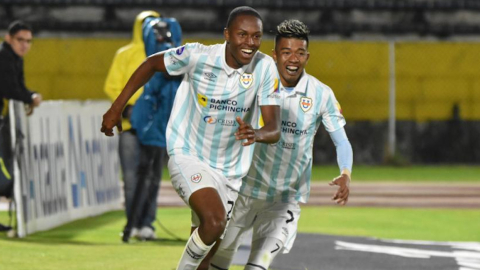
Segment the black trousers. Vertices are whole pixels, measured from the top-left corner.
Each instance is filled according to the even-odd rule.
[[[127,223],[124,228],[122,240],[127,243],[128,241],[130,233],[133,227],[142,227],[142,217],[144,217],[148,214],[151,203],[149,200],[156,200],[156,195],[158,192],[161,178],[163,153],[162,148],[153,146],[141,145],[140,160],[137,172],[137,184],[133,198],[132,209],[129,216],[127,218]]]
[[[0,196],[11,198],[13,194],[13,157],[13,151],[11,145],[10,127],[8,117],[0,118]]]

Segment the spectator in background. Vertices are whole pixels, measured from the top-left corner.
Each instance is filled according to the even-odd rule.
[[[144,91],[135,103],[130,120],[140,143],[140,158],[137,173],[137,183],[133,200],[133,207],[123,234],[123,241],[127,242],[134,228],[141,228],[136,237],[145,240],[151,240],[156,238],[152,224],[156,215],[157,206],[156,201],[159,189],[163,165],[163,160],[166,155],[166,127],[172,108],[176,92],[182,80],[182,76],[173,77],[163,72],[157,72],[144,87]],[[149,17],[143,21],[143,38],[147,56],[181,45],[181,28],[178,22],[173,18],[159,17],[161,18]]]
[[[128,101],[142,85],[149,81],[155,72],[167,72],[172,76],[185,74],[176,96],[171,116],[167,126],[167,149],[170,157],[168,165],[173,185],[179,195],[192,210],[192,232],[176,269],[183,270],[196,269],[204,257],[224,233],[229,214],[233,207],[242,178],[247,172],[250,166],[254,143],[276,143],[280,135],[279,109],[280,98],[273,91],[277,82],[275,66],[272,58],[258,51],[263,33],[263,22],[259,13],[251,7],[237,7],[230,13],[224,31],[225,43],[207,46],[199,43],[191,43],[150,56],[139,66],[109,110],[104,114],[101,130],[107,136],[114,136],[113,129],[117,125],[118,131],[122,131],[121,113]],[[255,131],[249,123],[255,116],[255,110],[258,106],[262,114],[265,125]]]
[[[117,50],[105,82],[104,91],[113,102],[121,92],[124,86],[137,67],[146,59],[146,50],[145,43],[143,39],[143,27],[145,19],[150,18],[160,18],[159,12],[151,11],[142,11],[136,18],[133,27],[133,34],[132,41],[127,45]],[[134,208],[133,198],[137,184],[137,175],[140,158],[141,146],[135,130],[131,126],[130,119],[132,112],[133,106],[144,90],[143,86],[128,102],[122,112],[122,125],[124,129],[119,138],[119,155],[123,177],[125,204],[125,209],[127,218],[131,216]],[[151,228],[156,216],[156,211],[146,213],[139,222]],[[142,228],[136,228],[126,237],[137,236]],[[146,200],[156,207],[156,193],[154,198],[149,198]],[[149,231],[148,229],[143,231]]]
[[[308,48],[308,37],[309,31],[306,25],[297,20],[286,20],[277,26],[273,55],[281,81],[278,91],[283,101],[281,108],[282,131],[280,140],[276,145],[256,144],[253,161],[247,176],[243,178],[242,184],[225,236],[212,260],[208,269],[229,269],[234,255],[241,243],[242,236],[253,227],[251,251],[245,270],[268,269],[275,256],[282,252],[287,254],[292,246],[297,233],[297,224],[300,217],[300,203],[307,203],[310,191],[310,179],[312,163],[312,150],[314,135],[322,122],[329,133],[336,147],[340,175],[328,184],[339,187],[332,199],[341,206],[348,202],[350,177],[353,159],[352,149],[344,130],[345,120],[332,90],[327,86],[308,74],[304,70],[309,57]]]
[[[9,25],[5,39],[0,48],[0,111],[1,113],[0,120],[0,196],[11,197],[13,192],[12,169],[12,152],[10,138],[10,132],[8,118],[4,112],[4,99],[11,99],[25,102],[27,115],[32,115],[34,107],[39,106],[42,101],[42,96],[38,93],[28,90],[24,81],[24,64],[23,57],[30,51],[33,37],[31,27],[21,21],[14,21]]]

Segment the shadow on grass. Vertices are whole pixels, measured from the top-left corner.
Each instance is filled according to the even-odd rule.
[[[22,243],[26,243],[56,245],[63,245],[67,244],[74,245],[96,246],[107,245],[133,245],[137,246],[141,245],[184,246],[186,241],[177,237],[160,238],[150,241],[143,241],[131,239],[129,243],[123,243],[121,240],[121,234],[125,220],[124,211],[113,211],[94,217],[87,218],[74,221],[47,231],[33,233],[25,238],[7,238],[6,234],[0,234],[0,240]]]

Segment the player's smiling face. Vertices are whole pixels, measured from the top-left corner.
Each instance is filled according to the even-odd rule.
[[[260,47],[263,30],[262,23],[260,19],[252,15],[239,15],[234,20],[229,27],[224,30],[225,40],[227,41],[226,50],[226,63],[231,67],[236,69],[248,64],[252,61],[253,57],[259,48]]]
[[[281,78],[282,85],[285,87],[294,87],[298,82],[303,72],[308,60],[309,56],[307,45],[307,41],[295,38],[280,38],[275,47],[273,57],[277,65],[277,68]]]

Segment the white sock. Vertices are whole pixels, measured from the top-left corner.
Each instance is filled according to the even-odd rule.
[[[176,270],[195,270],[199,265],[207,253],[208,253],[215,243],[209,246],[203,243],[203,242],[199,236],[198,231],[198,227],[191,235],[187,243],[182,256]]]

